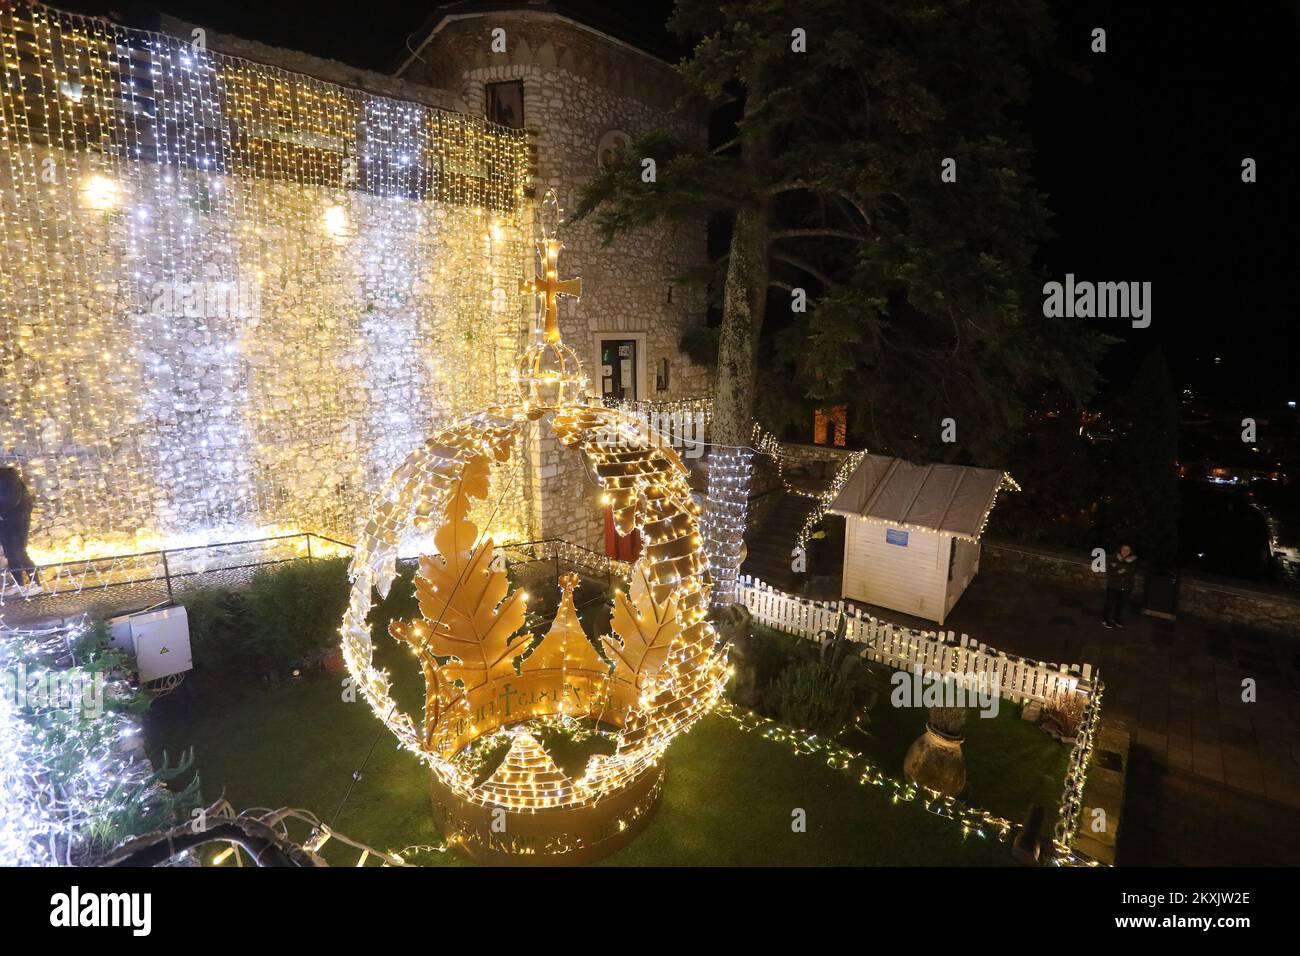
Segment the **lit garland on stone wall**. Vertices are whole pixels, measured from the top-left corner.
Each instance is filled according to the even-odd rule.
[[[518,279],[524,258],[521,214],[527,159],[524,134],[414,103],[395,101],[194,47],[187,41],[19,3],[0,12],[0,242],[0,463],[17,463],[37,499],[33,553],[39,563],[138,550],[161,539],[250,537],[270,527],[320,531],[351,541],[359,506],[433,422],[501,399],[522,316]],[[506,516],[522,527],[522,501],[510,501]]]
[[[656,420],[690,420],[699,423],[707,428],[711,424],[713,415],[713,399],[703,398],[668,400],[635,400],[604,398],[603,403],[606,407],[613,408],[653,425]],[[705,436],[701,434],[698,439],[706,446]]]
[[[756,449],[775,461],[784,492],[811,499],[815,502],[813,509],[805,519],[795,540],[796,547],[804,547],[812,532],[825,515],[828,508],[867,453],[864,449],[851,453],[842,461],[829,486],[821,492],[812,493],[796,487],[784,474],[784,454],[781,443],[774,435],[755,422],[753,432]]]

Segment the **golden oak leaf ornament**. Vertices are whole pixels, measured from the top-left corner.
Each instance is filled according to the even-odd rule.
[[[580,360],[560,340],[553,296],[563,292],[556,263],[560,248],[557,241],[543,249],[543,274],[531,286],[550,319],[518,364],[519,401],[481,410],[439,431],[399,465],[380,491],[361,532],[349,572],[353,585],[341,630],[344,662],[373,711],[430,770],[433,816],[447,843],[482,861],[496,863],[587,862],[622,846],[646,823],[665,783],[664,756],[671,741],[710,711],[722,692],[729,674],[727,652],[707,618],[710,579],[688,473],[664,436],[631,415],[588,398]],[[527,621],[527,596],[494,561],[494,541],[469,518],[477,503],[490,500],[495,464],[505,466],[532,431],[546,429],[583,457],[607,497],[620,532],[637,531],[646,548],[630,571],[628,593],[615,592],[610,633],[595,641],[585,632],[573,597],[581,583],[576,573],[560,576],[558,610],[539,638]],[[386,597],[397,576],[399,554],[413,534],[432,537],[436,553],[420,555],[414,582],[419,618],[390,624],[389,633],[413,651],[426,681],[422,719],[404,711],[393,697],[388,673],[376,665],[370,617],[375,592]],[[560,766],[552,749],[558,735],[574,743],[600,737],[583,767]],[[562,560],[558,549],[519,566],[532,574]],[[602,589],[622,569],[612,563],[587,579]],[[542,482],[542,494],[573,494]]]
[[[616,593],[612,622],[616,637],[607,634],[601,638],[607,652],[615,662],[615,676],[636,685],[640,689],[659,674],[665,663],[671,646],[682,630],[676,612],[676,595],[671,595],[663,602],[655,601],[648,571],[644,563],[638,562],[633,571],[630,598],[620,591]]]
[[[480,462],[482,473],[488,469],[486,458],[479,456],[466,464],[467,477],[456,483],[446,506],[446,521],[435,534],[439,556],[421,556],[414,587],[424,621],[413,625],[389,626],[395,637],[418,645],[421,656],[450,659],[439,668],[439,677],[460,684],[468,695],[499,677],[515,673],[513,659],[524,651],[524,642],[514,640],[525,622],[526,604],[523,592],[507,593],[509,585],[507,573],[492,568],[493,542],[490,537],[477,542],[478,528],[467,518],[470,497],[485,497],[487,488],[485,477],[480,484]]]

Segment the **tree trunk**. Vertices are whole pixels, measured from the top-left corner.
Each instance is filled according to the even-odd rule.
[[[736,581],[741,563],[752,462],[752,439],[756,350],[764,318],[769,272],[768,247],[770,242],[768,201],[760,198],[755,204],[743,206],[737,213],[730,245],[714,394],[709,469],[709,490],[705,513],[704,528],[713,582],[712,605],[728,605],[738,600]],[[766,131],[750,132],[741,144],[745,163],[761,173],[767,167],[769,147]],[[747,90],[746,111],[753,111],[763,100],[761,72],[757,71]]]
[[[768,275],[768,235],[767,208],[744,208],[738,212],[732,236],[724,292],[723,314],[719,340],[711,440],[717,444],[733,446],[752,445],[752,430],[756,349],[764,317]]]

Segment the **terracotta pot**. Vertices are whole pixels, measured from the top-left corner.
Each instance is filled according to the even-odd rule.
[[[961,749],[964,738],[945,735],[927,724],[924,734],[916,739],[905,756],[903,768],[906,779],[946,795],[957,797],[965,785],[965,771],[964,756]]]

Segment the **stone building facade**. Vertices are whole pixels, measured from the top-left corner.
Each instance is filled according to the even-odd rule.
[[[481,127],[493,83],[520,83],[523,128],[534,155],[530,202],[506,210],[466,201],[422,201],[309,178],[278,180],[50,148],[36,141],[0,140],[9,161],[0,166],[0,219],[14,255],[0,280],[0,463],[16,461],[38,500],[32,534],[38,562],[247,537],[278,531],[313,531],[351,540],[370,498],[404,455],[449,419],[514,394],[508,371],[532,334],[531,302],[517,287],[532,270],[533,205],[551,187],[567,209],[607,148],[659,129],[698,143],[707,136],[704,106],[678,107],[685,91],[671,66],[624,42],[538,4],[477,4],[433,21],[417,55],[396,75],[375,73],[205,29],[207,51],[232,57],[307,102],[361,96],[358,116],[417,144],[427,108],[455,111],[441,121],[453,139],[458,122]],[[678,279],[707,261],[704,218],[646,228],[603,247],[591,222],[562,225],[561,275],[582,277],[584,296],[560,304],[562,337],[582,358],[599,396],[608,377],[638,401],[674,401],[705,396],[710,374],[679,351],[682,332],[705,318],[705,294]],[[533,427],[518,478],[526,487],[497,514],[498,532],[605,547],[599,490],[575,453],[558,447],[548,428]],[[156,308],[157,288],[247,287],[250,309]],[[183,78],[156,92],[165,109],[225,122],[198,86]],[[340,148],[289,126],[273,134],[318,158]],[[200,27],[164,16],[160,33],[187,43]],[[109,189],[111,209],[85,207],[88,189]],[[50,183],[39,175],[47,164],[58,173]]]
[[[556,190],[562,208],[573,209],[578,189],[598,171],[602,152],[656,130],[699,145],[707,139],[707,113],[704,104],[687,99],[685,86],[669,64],[609,34],[557,12],[546,3],[454,4],[432,19],[426,32],[411,39],[415,52],[398,71],[400,78],[449,92],[462,111],[485,116],[494,84],[522,84],[522,123],[536,149],[535,193],[538,200],[548,188]],[[691,363],[679,346],[683,330],[705,319],[706,305],[703,289],[683,286],[678,277],[707,263],[706,226],[703,217],[696,221],[654,225],[602,245],[593,222],[563,223],[558,234],[565,246],[559,262],[561,276],[580,276],[584,287],[581,301],[561,300],[560,321],[563,339],[584,360],[598,395],[605,389],[602,344],[630,344],[637,400],[666,401],[704,397],[710,385],[709,369]],[[557,536],[598,550],[603,547],[604,521],[597,490],[575,453],[561,448],[544,429],[531,440],[534,482],[530,490],[533,532],[541,537]]]

